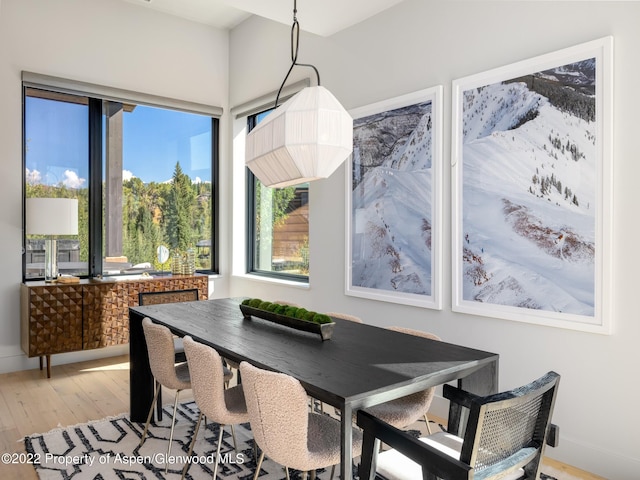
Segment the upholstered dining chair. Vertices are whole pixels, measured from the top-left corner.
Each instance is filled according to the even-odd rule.
[[[365,409],[371,414],[385,422],[392,425],[397,428],[403,429],[414,423],[420,418],[424,418],[427,426],[427,430],[431,435],[431,430],[427,414],[435,393],[435,388],[433,387]],[[442,340],[436,335],[431,333],[403,327],[392,326],[387,328],[394,331],[439,341]]]
[[[230,426],[236,453],[237,449],[234,424],[250,422],[244,397],[242,384],[225,389],[225,372],[222,359],[216,350],[206,345],[194,341],[189,335],[182,339],[188,362],[194,399],[200,411],[189,450],[188,456],[191,456],[203,416],[208,420],[220,424],[216,452],[216,459],[212,478],[216,480],[223,432],[226,425]],[[191,462],[186,462],[181,476],[184,479]]]
[[[327,312],[326,315],[337,318],[350,321],[357,323],[363,323],[363,320],[359,317],[354,315],[338,312]]]
[[[275,300],[271,303],[274,303],[282,305],[292,306],[299,307],[300,305],[296,303],[290,301],[282,300]]]
[[[173,336],[172,332],[166,327],[152,322],[149,318],[143,318],[142,325],[147,346],[150,368],[156,382],[155,394],[147,418],[143,434],[139,446],[141,447],[145,441],[150,423],[162,386],[171,389],[176,390],[170,435],[167,453],[167,458],[170,453],[176,419],[176,412],[180,392],[191,387],[190,375],[187,363],[180,363],[176,365]],[[167,463],[165,473],[168,467]]]
[[[191,301],[195,301],[199,300],[199,291],[196,287],[192,289],[140,292],[138,294],[138,304],[141,306],[156,305],[170,303],[174,303]],[[182,338],[173,335],[175,355],[175,363],[179,363],[186,362],[186,358],[182,344]],[[156,415],[158,420],[162,420],[162,390],[159,390]]]
[[[329,416],[309,412],[307,406],[307,394],[299,381],[288,375],[259,369],[246,362],[241,362],[240,369],[243,379],[244,391],[251,427],[256,443],[262,450],[253,480],[257,479],[265,455],[285,467],[288,480],[290,467],[304,472],[303,479],[307,477],[307,472],[311,472],[311,479],[315,478],[315,469],[333,467],[340,462],[341,441],[340,422]],[[362,436],[358,430],[353,430],[353,457],[360,456]]]
[[[382,421],[366,411],[358,411],[357,423],[363,430],[364,440],[359,476],[360,480],[371,480],[375,477],[386,480],[447,479],[453,478],[460,479],[493,480],[538,479],[540,475],[540,466],[546,445],[557,446],[556,435],[550,435],[552,417],[560,376],[552,371],[527,385],[505,392],[481,397],[445,384],[443,388],[444,397],[450,400],[448,427],[450,432],[439,432],[419,439]],[[468,409],[468,417],[464,428],[460,428],[459,417],[462,408]],[[379,454],[376,444],[379,440],[393,448]]]

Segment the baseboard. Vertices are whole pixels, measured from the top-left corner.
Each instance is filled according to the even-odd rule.
[[[60,354],[51,355],[51,362],[53,366],[63,364],[74,363],[103,358],[127,354],[129,353],[129,344],[97,349]],[[39,357],[29,358],[18,348],[13,348],[9,347],[0,349],[0,374],[39,368]]]
[[[560,442],[558,447],[554,448],[548,448],[544,454],[549,457],[564,463],[611,480],[637,480],[640,469],[640,460],[636,458],[627,457],[615,452],[601,449],[580,440],[564,437],[562,427],[560,424]]]

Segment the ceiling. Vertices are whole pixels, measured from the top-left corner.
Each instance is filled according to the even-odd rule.
[[[130,3],[202,23],[223,29],[231,29],[252,15],[256,15],[288,25],[292,25],[294,0],[123,0]],[[328,36],[368,18],[404,0],[299,0],[297,4],[297,17],[301,30],[323,36]]]

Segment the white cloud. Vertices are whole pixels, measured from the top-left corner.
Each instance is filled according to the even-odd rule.
[[[133,179],[131,178],[135,178],[135,176],[131,171],[127,170],[123,170],[122,175],[123,181],[127,181]]]
[[[64,174],[65,178],[62,183],[69,188],[79,188],[85,183],[86,179],[79,178],[76,172],[69,170],[65,170]]]
[[[41,173],[37,170],[31,170],[28,168],[26,168],[26,181],[27,183],[32,185],[37,184],[41,182],[42,177]]]

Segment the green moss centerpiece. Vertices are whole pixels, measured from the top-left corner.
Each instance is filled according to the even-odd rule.
[[[270,302],[255,298],[242,300],[240,307],[245,319],[251,319],[252,316],[276,323],[295,329],[319,334],[323,341],[331,338],[335,324],[331,317],[325,314],[310,311],[304,308]]]

